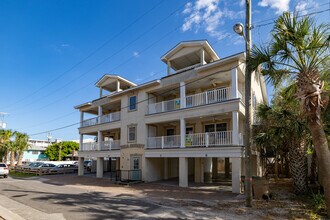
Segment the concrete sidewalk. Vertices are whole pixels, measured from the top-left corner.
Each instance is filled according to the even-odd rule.
[[[0,196],[0,217],[4,218],[6,220],[65,220],[65,219],[61,213],[52,214],[48,214],[15,201],[5,196],[1,195]]]

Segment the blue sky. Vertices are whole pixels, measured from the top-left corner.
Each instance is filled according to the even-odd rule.
[[[93,85],[103,74],[108,73],[120,75],[138,84],[165,76],[166,65],[160,61],[160,57],[180,41],[200,39],[207,39],[221,58],[245,50],[244,41],[233,33],[232,26],[237,22],[244,23],[245,15],[244,1],[198,0],[194,1],[164,0],[120,0],[116,1],[56,0],[49,1],[39,0],[28,1],[2,0],[0,4],[0,73],[1,79],[0,94],[0,112],[10,113],[5,119],[8,128],[32,134],[50,130],[78,122],[80,116],[73,106],[98,98],[99,90]],[[270,22],[282,12],[297,10],[302,14],[324,10],[330,7],[328,1],[304,0],[253,0],[253,43],[258,44],[267,42],[272,25],[261,25]],[[78,139],[77,125],[52,132],[52,137],[66,140]],[[330,19],[329,11],[315,15],[319,23]],[[46,134],[39,134],[30,138],[46,139]],[[269,94],[273,90],[268,86]]]

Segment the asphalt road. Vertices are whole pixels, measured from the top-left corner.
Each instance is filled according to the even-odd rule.
[[[64,185],[56,181],[56,176],[50,181],[46,178],[40,178],[16,179],[10,177],[6,179],[0,179],[0,205],[8,209],[26,219],[45,219],[49,220],[54,219],[58,220],[63,219],[121,219],[157,219],[161,218],[168,219],[175,219],[179,218],[184,219],[222,219],[217,217],[211,212],[207,213],[205,206],[200,207],[197,211],[193,211],[189,208],[181,208],[168,204],[165,205],[152,199],[137,195],[136,196],[131,193],[125,193],[125,188],[122,187],[114,193],[109,192],[109,188],[105,192],[90,190],[94,187],[85,188],[77,187],[73,187],[69,185]]]

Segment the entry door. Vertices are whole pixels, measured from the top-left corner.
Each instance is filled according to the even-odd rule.
[[[131,164],[130,179],[133,180],[141,180],[141,156],[139,155],[133,155],[135,156],[131,156]]]

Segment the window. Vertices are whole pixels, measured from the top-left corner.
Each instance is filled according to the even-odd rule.
[[[137,102],[137,97],[135,96],[130,96],[129,99],[129,111],[133,111],[137,109],[136,100]]]
[[[131,142],[136,141],[136,127],[134,126],[130,126],[132,127],[128,127],[128,141]]]
[[[34,155],[36,155],[40,152],[36,151],[32,151],[33,156]]]

